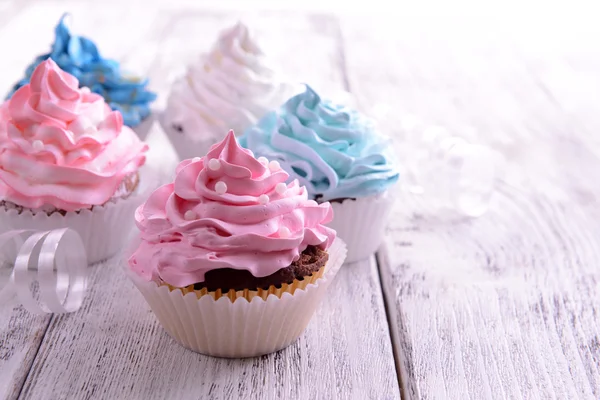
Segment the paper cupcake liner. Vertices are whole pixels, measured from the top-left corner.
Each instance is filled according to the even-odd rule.
[[[348,251],[346,262],[355,262],[365,259],[371,255],[377,250],[383,239],[388,218],[394,200],[392,194],[387,191],[380,194],[363,198],[351,199],[347,199],[340,203],[335,202],[331,203],[334,215],[334,220],[326,225],[336,230],[338,236],[346,243]]]
[[[149,133],[152,129],[156,121],[156,111],[152,110],[151,114],[142,120],[139,125],[131,128],[142,141],[145,141]]]
[[[87,209],[76,212],[68,212],[64,215],[56,212],[49,215],[44,212],[38,212],[34,214],[29,210],[19,211],[15,209],[0,208],[0,234],[13,230],[19,230],[23,229],[45,231],[63,228],[69,228],[77,232],[81,238],[87,253],[88,263],[92,264],[106,259],[118,253],[128,237],[134,222],[133,217],[135,210],[143,201],[143,195],[135,193],[125,199],[121,199],[102,206],[95,206],[91,209]]]
[[[279,297],[274,294],[269,296],[265,300],[255,295],[250,302],[240,299],[233,302],[226,295],[215,300],[210,294],[199,297],[193,291],[184,295],[181,290],[171,290],[166,286],[144,281],[127,267],[128,274],[143,295],[163,327],[173,339],[188,349],[211,356],[231,358],[241,358],[258,356],[274,352],[286,347],[298,339],[305,329],[330,284],[344,261],[346,254],[346,245],[338,237],[328,250],[329,258],[322,276],[302,289],[298,288],[293,293],[285,292]]]
[[[190,138],[184,133],[176,131],[172,126],[167,112],[163,112],[159,118],[160,123],[163,130],[169,139],[180,160],[188,159],[196,157],[201,157],[207,154],[211,146],[223,138],[221,137],[208,135],[207,139],[197,141]],[[228,132],[223,132],[222,135],[223,135]]]

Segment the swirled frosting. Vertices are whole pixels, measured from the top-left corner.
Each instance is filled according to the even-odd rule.
[[[190,65],[186,74],[174,84],[169,97],[165,118],[170,128],[196,141],[212,140],[214,143],[222,138],[222,133],[232,129],[236,132],[241,132],[253,124],[269,110],[282,104],[292,93],[292,86],[284,83],[268,63],[267,57],[253,39],[245,25],[238,23],[232,27],[223,31],[210,52],[202,55],[199,62]]]
[[[0,105],[0,141],[4,140],[6,134],[7,124],[9,117],[8,105],[8,101],[5,102],[1,104]]]
[[[44,60],[51,58],[57,63],[60,68],[74,76],[78,79],[80,87],[89,87],[92,92],[100,94],[113,110],[121,111],[125,124],[132,127],[137,125],[150,114],[150,103],[156,99],[156,94],[147,90],[148,80],[125,73],[121,70],[119,65],[116,61],[104,58],[100,54],[95,43],[87,38],[72,34],[65,22],[67,15],[63,15],[55,29],[55,40],[49,53],[38,56],[26,70],[25,77],[18,82],[8,96],[9,98],[21,87],[28,83],[36,67]]]
[[[145,161],[146,145],[141,142],[132,130],[124,126],[121,114],[117,111],[111,111],[100,95],[92,93],[88,88],[79,89],[77,79],[60,69],[53,60],[49,59],[37,66],[31,77],[30,83],[21,87],[0,111],[0,135],[4,125],[5,131],[0,141],[0,200],[6,200],[21,206],[34,209],[44,206],[52,206],[65,211],[73,211],[106,203],[115,192],[126,176],[136,172]]]
[[[232,130],[224,140],[214,145],[205,157],[185,160],[179,164],[174,182],[158,188],[136,212],[136,221],[141,233],[141,243],[129,260],[132,269],[147,280],[162,281],[180,287],[204,281],[205,272],[216,269],[229,268],[246,270],[256,277],[264,277],[290,265],[309,244],[327,249],[335,237],[335,231],[322,225],[333,219],[330,203],[319,204],[307,198],[307,191],[295,181],[286,185],[288,174],[276,164],[256,160],[250,151],[242,149],[237,143]]]
[[[290,174],[290,179],[298,179],[301,185],[305,185],[311,198],[323,200],[363,197],[381,193],[398,180],[399,174],[393,158],[390,139],[377,131],[370,120],[355,111],[341,105],[336,105],[329,101],[323,101],[311,87],[307,86],[305,91],[291,98],[277,110],[271,112],[261,119],[257,125],[247,130],[240,139],[240,144],[249,149],[257,156],[262,156],[279,161],[282,167]]]

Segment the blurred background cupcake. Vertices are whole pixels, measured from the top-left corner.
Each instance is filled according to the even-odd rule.
[[[255,123],[268,111],[281,105],[283,101],[293,94],[293,87],[284,80],[275,70],[247,27],[243,23],[239,22],[220,33],[216,42],[210,51],[201,55],[199,61],[189,65],[186,74],[177,79],[172,88],[161,122],[180,158],[184,159],[205,154],[211,145],[221,140],[224,133],[231,129],[239,133]]]
[[[36,67],[44,60],[51,58],[57,63],[60,68],[78,79],[80,87],[87,87],[93,92],[102,96],[106,102],[112,109],[120,112],[126,126],[135,127],[141,124],[143,120],[150,116],[150,105],[156,98],[156,94],[148,90],[148,79],[144,78],[122,71],[117,61],[102,57],[95,43],[90,39],[73,34],[67,24],[67,20],[71,16],[64,14],[55,29],[55,40],[49,53],[38,56],[26,69],[24,77],[16,83],[7,98],[11,97],[18,89],[28,83]]]
[[[287,185],[288,174],[275,163],[255,159],[249,151],[240,147],[232,131],[222,141],[215,145],[205,157],[185,160],[178,166],[174,182],[158,188],[136,212],[136,222],[142,234],[129,260],[129,274],[146,299],[166,331],[183,346],[205,354],[224,357],[251,357],[269,353],[286,347],[300,336],[345,258],[345,246],[332,229],[324,225],[332,219],[331,205],[326,202],[320,204],[308,199],[306,188],[294,181]]]
[[[393,194],[388,189],[398,181],[399,175],[390,139],[377,130],[372,121],[349,107],[324,100],[310,87],[306,86],[305,91],[292,97],[281,107],[262,118],[257,125],[248,129],[240,139],[241,145],[248,148],[258,157],[265,157],[273,162],[277,161],[290,175],[290,179],[296,179],[307,188],[309,197],[319,202],[331,201],[334,212],[334,220],[329,224],[346,243],[348,247],[347,261],[351,262],[366,258],[376,250],[382,241],[386,223],[393,201]]]
[[[123,125],[123,119],[120,111],[112,111],[100,95],[93,93],[86,87],[80,89],[76,78],[60,69],[51,58],[40,63],[34,70],[28,83],[22,86],[0,108],[0,233],[15,229],[48,230],[69,227],[77,231],[83,240],[90,264],[108,258],[119,250],[130,232],[131,222],[135,209],[141,202],[138,194],[141,190],[139,168],[145,163],[147,147],[130,128]]]

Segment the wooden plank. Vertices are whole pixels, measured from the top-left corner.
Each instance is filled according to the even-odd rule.
[[[146,303],[120,270],[119,259],[92,268],[91,290],[80,312],[55,318],[51,324],[22,393],[22,398],[161,398],[262,399],[347,398],[398,399],[399,391],[377,270],[373,260],[343,267],[330,289],[329,294],[301,338],[287,349],[271,355],[247,360],[224,360],[198,355],[179,346],[162,330]],[[160,58],[153,62],[152,77],[164,100],[169,72],[195,58],[198,52],[212,43],[219,29],[241,17],[251,25],[256,27],[275,57],[291,72],[326,88],[341,88],[343,80],[338,61],[337,25],[335,20],[321,16],[266,14],[233,15],[206,12],[198,13],[179,11],[173,15],[162,12],[160,19],[169,21],[171,29],[161,34]],[[319,60],[316,64],[297,60]],[[283,38],[283,45],[276,45]]]
[[[79,3],[65,2],[58,6],[53,3],[35,4],[13,1],[0,5],[0,47],[11,55],[10,62],[3,63],[3,72],[0,76],[0,96],[4,96],[14,82],[20,78],[25,68],[37,54],[47,51],[53,38],[53,27],[65,8],[72,11],[76,20],[75,28],[82,33],[93,35],[94,30],[105,24],[109,16],[106,12],[90,13],[81,12],[84,8]],[[17,304],[15,297],[9,303],[0,305],[0,399],[17,399],[35,358],[42,340],[51,320],[51,316],[33,316]],[[120,39],[116,36],[103,36],[99,43],[107,48],[107,54],[115,53],[120,56],[109,44],[117,41],[122,43],[125,49],[131,42],[126,39]],[[146,20],[135,34],[144,35],[149,27]],[[47,32],[47,35],[30,35],[32,25],[36,27],[36,32]],[[111,26],[113,34],[122,35],[124,31],[116,30]],[[142,15],[149,15],[142,11]]]
[[[330,292],[303,336],[289,348],[269,356],[254,359],[238,360],[217,359],[199,355],[180,347],[159,326],[146,303],[115,265],[101,265],[94,268],[92,291],[82,310],[76,314],[59,317],[52,322],[22,394],[22,398],[39,398],[45,396],[56,398],[169,398],[257,399],[354,398],[395,399],[399,396],[375,264],[371,261],[345,266],[332,286]]]
[[[0,305],[0,399],[16,399],[19,395],[21,389],[41,343],[43,337],[50,321],[50,316],[39,317],[30,314],[17,304],[15,296],[6,303]],[[0,3],[0,47],[4,49],[14,31],[14,24],[6,22],[19,20],[26,9],[25,2],[8,1]],[[0,99],[5,95],[4,82],[0,82]],[[2,271],[2,283],[6,280],[6,271]],[[0,74],[0,81],[4,78],[6,74]],[[4,62],[3,69],[9,67]]]
[[[387,303],[395,305],[393,329],[406,398],[517,399],[600,398],[600,346],[598,340],[600,289],[598,203],[598,114],[590,111],[598,92],[598,44],[586,38],[599,30],[588,17],[542,21],[531,31],[531,23],[514,19],[426,19],[412,15],[375,21],[346,18],[342,24],[350,86],[364,109],[375,114],[388,105],[392,112],[380,114],[382,127],[394,136],[399,151],[411,148],[400,128],[403,115],[413,114],[430,124],[442,124],[457,134],[467,134],[467,127],[475,128],[468,138],[501,150],[508,162],[488,213],[479,219],[443,220],[432,213],[429,203],[398,191],[398,201],[390,222],[388,250],[380,254],[380,267]],[[559,33],[552,28],[557,22],[563,26]]]
[[[49,316],[40,317],[31,315],[21,306],[17,306],[14,302],[0,305],[0,399],[17,399],[21,389],[36,355],[50,320]]]

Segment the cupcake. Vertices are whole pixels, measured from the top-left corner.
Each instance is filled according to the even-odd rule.
[[[388,190],[399,178],[398,168],[394,160],[390,139],[378,132],[371,121],[356,111],[342,105],[322,100],[311,87],[307,86],[305,91],[291,98],[280,108],[267,114],[255,126],[248,129],[240,139],[241,145],[251,150],[257,157],[261,156],[277,162],[290,174],[290,179],[296,179],[307,188],[309,198],[320,202],[331,201],[335,217],[330,225],[346,243],[348,247],[347,261],[351,262],[366,258],[376,250],[382,241],[386,222],[393,200],[393,194]]]
[[[205,154],[211,146],[222,138],[223,133],[231,129],[238,133],[254,124],[268,111],[281,105],[292,93],[292,86],[284,82],[269,64],[268,60],[247,29],[241,22],[221,32],[211,51],[201,56],[199,61],[190,65],[185,75],[175,82],[171,91],[166,109],[162,118],[163,128],[168,134],[180,158],[183,159]]]
[[[325,226],[333,217],[331,207],[327,202],[319,204],[307,198],[307,190],[294,181],[287,185],[288,174],[280,168],[276,161],[256,160],[250,151],[240,148],[231,130],[224,140],[212,146],[206,157],[185,160],[178,165],[174,182],[158,188],[136,212],[136,221],[141,234],[128,261],[128,273],[144,296],[165,330],[181,345],[204,354],[223,357],[249,357],[270,353],[286,347],[301,335],[323,295],[345,258],[345,246],[332,229]]]
[[[100,95],[93,93],[87,88],[80,89],[76,78],[60,69],[51,58],[36,66],[29,83],[21,87],[0,108],[0,233],[15,229],[49,230],[68,227],[78,232],[83,240],[90,262],[97,262],[113,255],[118,251],[129,232],[125,227],[139,203],[138,188],[140,180],[138,169],[144,164],[147,148],[129,127],[124,126],[120,112],[111,110]]]
[[[114,110],[120,112],[126,125],[132,127],[139,125],[144,119],[150,115],[150,103],[156,99],[156,94],[147,90],[148,80],[123,72],[116,61],[104,58],[100,54],[95,43],[87,38],[72,34],[64,20],[69,16],[64,14],[55,29],[55,40],[49,53],[38,56],[26,70],[25,77],[15,84],[8,96],[9,98],[20,88],[29,82],[37,66],[46,59],[51,58],[57,63],[60,68],[78,79],[80,87],[88,87],[93,92],[101,95],[109,106]]]

